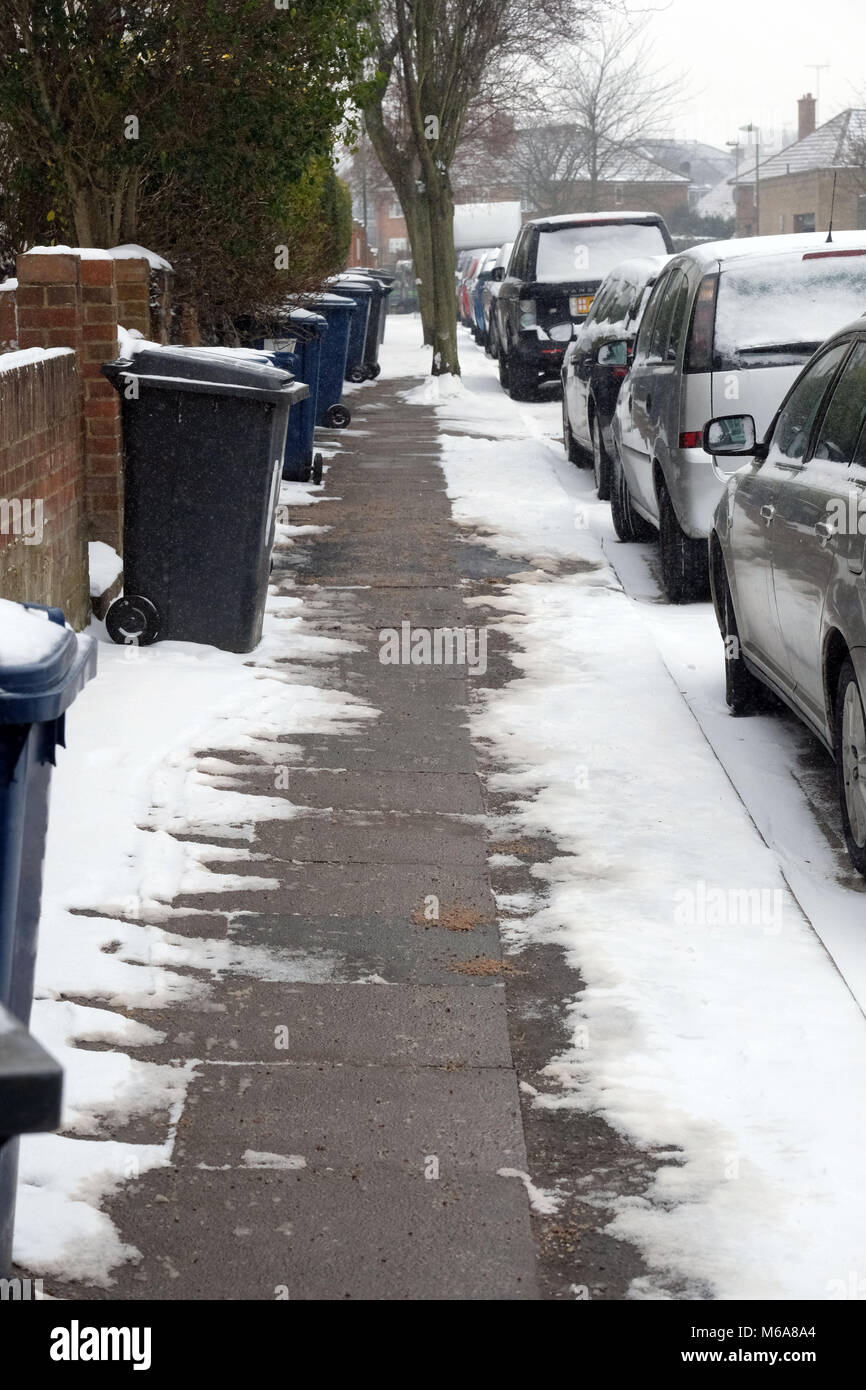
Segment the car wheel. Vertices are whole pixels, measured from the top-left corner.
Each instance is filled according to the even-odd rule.
[[[707,597],[709,582],[708,545],[705,540],[688,537],[681,528],[666,487],[660,482],[658,491],[659,501],[659,544],[663,587],[670,602],[677,604],[695,601]]]
[[[600,500],[609,500],[611,493],[611,468],[610,459],[604,444],[597,416],[593,414],[590,428],[592,444],[593,469],[597,494]]]
[[[522,402],[533,400],[536,396],[538,381],[538,373],[521,365],[509,364],[508,371],[509,382],[508,391],[512,400]]]
[[[834,747],[841,815],[848,853],[857,871],[866,878],[866,720],[864,716],[863,701],[854,667],[850,659],[846,659],[839,674],[837,685],[834,715]]]
[[[640,542],[650,540],[655,536],[652,527],[633,509],[628,486],[620,461],[615,457],[611,462],[611,483],[610,494],[611,512],[614,529],[619,540],[625,542]]]
[[[725,665],[725,686],[726,702],[733,716],[750,715],[771,707],[773,703],[772,693],[747,667],[743,658],[733,602],[724,562],[718,551],[714,569],[718,608],[717,616],[724,645]]]
[[[570,425],[565,394],[565,390],[563,388],[562,401],[563,445],[567,460],[578,467],[586,467],[586,461],[582,452],[575,442]]]
[[[504,391],[508,391],[509,387],[509,370],[507,358],[503,350],[500,349],[498,355],[498,371],[500,384]]]

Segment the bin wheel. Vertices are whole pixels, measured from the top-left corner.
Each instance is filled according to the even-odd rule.
[[[346,428],[351,422],[351,414],[347,407],[341,404],[335,404],[328,408],[325,415],[325,422],[328,428]]]
[[[362,383],[367,379],[368,371],[365,366],[359,364],[354,366],[349,370],[348,379],[354,383]]]
[[[312,482],[317,485],[322,483],[323,469],[323,456],[320,452],[315,454],[312,466]]]
[[[381,372],[381,365],[377,362],[370,370],[370,376],[374,379],[378,378]]]
[[[107,631],[113,642],[123,645],[149,645],[157,639],[161,626],[161,617],[155,605],[146,597],[135,595],[124,595],[113,602],[109,608],[105,619]]]

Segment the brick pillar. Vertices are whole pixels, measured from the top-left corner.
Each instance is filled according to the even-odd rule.
[[[17,258],[19,286],[17,293],[20,348],[70,346],[76,351],[82,389],[81,410],[85,471],[85,502],[88,539],[104,541],[122,553],[123,481],[119,395],[99,371],[100,364],[117,356],[117,297],[114,261],[104,252],[81,257],[74,252],[45,254],[24,253]]]
[[[15,288],[7,289],[0,283],[0,354],[17,349],[17,319],[16,292]]]
[[[145,339],[150,337],[150,267],[147,259],[140,257],[119,257],[114,259],[117,291],[117,304],[118,322],[128,330],[138,331]]]

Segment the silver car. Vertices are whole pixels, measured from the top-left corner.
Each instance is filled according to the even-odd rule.
[[[824,234],[751,238],[706,244],[675,256],[658,280],[646,308],[629,373],[620,392],[612,430],[615,447],[611,497],[614,524],[621,540],[650,539],[658,531],[663,585],[671,602],[682,602],[705,596],[708,582],[706,542],[722,485],[701,445],[704,422],[729,410],[751,415],[762,435],[791,383],[819,344],[866,307],[866,232],[842,232],[829,245]]]
[[[754,420],[748,414],[711,419],[703,435],[722,494],[708,543],[712,596],[725,645],[727,702],[735,715],[758,708],[768,688],[783,699],[835,756],[843,824],[850,856],[858,871],[866,877],[866,722],[863,703],[866,672],[866,318],[862,318],[824,343],[789,391],[763,442],[757,445]]]

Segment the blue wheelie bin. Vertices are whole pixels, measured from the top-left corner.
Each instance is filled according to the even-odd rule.
[[[345,379],[357,383],[367,380],[369,375],[365,361],[365,348],[374,295],[374,288],[369,282],[359,277],[344,282],[342,277],[335,277],[329,282],[333,288],[333,292],[354,300],[358,307],[351,319],[347,352]]]
[[[316,425],[327,428],[346,428],[351,422],[350,410],[341,401],[345,376],[351,326],[359,311],[358,302],[343,295],[323,293],[309,297],[308,304],[327,320],[328,331],[321,350],[316,418]]]
[[[359,380],[375,378],[379,375],[378,350],[384,336],[384,323],[386,311],[386,301],[391,292],[391,287],[386,285],[384,281],[371,273],[365,274],[358,272],[342,272],[337,278],[337,288],[352,294],[357,293],[360,287],[368,287],[372,294],[362,363],[363,375],[353,379]]]
[[[33,990],[51,772],[58,746],[65,742],[65,712],[96,668],[96,647],[93,639],[70,631],[60,610],[0,600],[0,1276],[9,1267],[17,1165],[17,1135],[25,1131],[55,1128],[59,1117],[61,1070],[27,1033]]]
[[[276,367],[289,372],[298,380],[309,385],[309,395],[290,412],[284,457],[283,478],[294,481],[321,481],[323,464],[322,455],[314,450],[314,434],[318,411],[318,397],[324,340],[329,332],[329,322],[323,315],[295,306],[282,316],[281,325],[284,336],[253,338],[251,346],[262,351]]]

